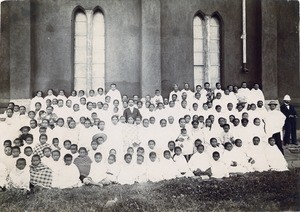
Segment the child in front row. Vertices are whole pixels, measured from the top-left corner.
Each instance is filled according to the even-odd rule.
[[[23,158],[19,158],[16,162],[16,166],[12,169],[9,175],[9,186],[13,188],[20,189],[25,193],[23,194],[28,194],[28,193],[30,190],[29,186],[30,184],[30,174],[29,167],[26,163],[26,160]]]
[[[64,157],[64,166],[62,167],[63,171],[61,173],[60,171],[59,182],[59,188],[63,189],[70,188],[78,187],[82,185],[79,178],[80,174],[78,169],[77,168],[72,162],[73,158],[71,154],[66,154]]]

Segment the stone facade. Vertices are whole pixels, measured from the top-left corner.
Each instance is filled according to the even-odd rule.
[[[77,7],[91,10],[98,6],[103,11],[105,23],[106,35],[105,41],[106,49],[105,55],[106,61],[106,90],[111,83],[115,82],[122,93],[131,96],[135,94],[142,95],[153,94],[155,89],[162,89],[162,93],[165,97],[172,88],[172,84],[187,82],[193,85],[194,80],[193,71],[193,17],[200,12],[206,15],[217,14],[221,22],[221,85],[235,84],[239,85],[241,81],[247,81],[250,87],[255,82],[260,83],[267,99],[277,99],[281,100],[286,93],[290,94],[296,104],[300,104],[299,33],[299,1],[265,0],[247,0],[247,67],[250,73],[244,73],[241,68],[242,64],[242,2],[238,0],[108,0],[26,0],[2,2],[1,15],[0,106],[4,107],[10,99],[31,98],[37,89],[45,91],[49,88],[60,89],[65,89],[67,94],[73,89],[74,65],[74,12]]]

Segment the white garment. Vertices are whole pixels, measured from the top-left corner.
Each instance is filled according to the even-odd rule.
[[[19,189],[25,189],[29,191],[30,189],[29,190],[30,178],[30,174],[29,167],[28,165],[22,170],[21,170],[16,167],[14,167],[11,171],[9,175],[9,184],[13,187]]]

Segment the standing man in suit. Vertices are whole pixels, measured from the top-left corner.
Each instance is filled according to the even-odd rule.
[[[291,99],[289,95],[285,95],[283,100],[284,102],[280,107],[281,112],[286,116],[284,127],[285,130],[283,140],[284,145],[289,144],[293,144],[297,145],[296,130],[296,125],[297,113],[294,106],[290,104]],[[290,139],[291,137],[291,141]]]
[[[127,123],[128,117],[133,117],[135,121],[137,117],[140,117],[142,120],[142,117],[140,113],[139,109],[138,109],[134,107],[134,103],[133,99],[129,99],[128,102],[128,108],[125,109],[123,113],[124,118],[125,117]]]

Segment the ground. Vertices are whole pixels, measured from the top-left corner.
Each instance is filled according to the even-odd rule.
[[[222,180],[217,180],[203,181],[199,179],[189,178],[176,179],[168,181],[163,181],[156,183],[148,183],[129,185],[113,185],[101,188],[92,186],[86,186],[74,189],[59,190],[55,189],[47,190],[41,190],[34,194],[28,196],[12,191],[0,192],[0,211],[196,211],[234,211],[277,211],[281,210],[300,211],[300,168],[289,171],[283,172],[275,172],[251,173],[243,176],[227,178]]]

